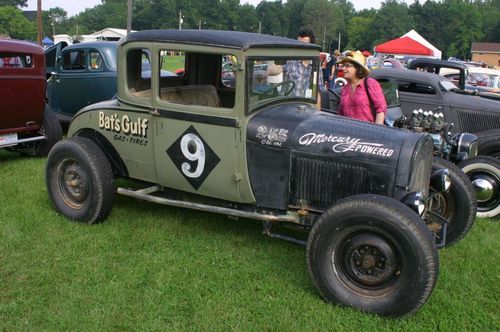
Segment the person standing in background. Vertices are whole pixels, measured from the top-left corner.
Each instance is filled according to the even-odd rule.
[[[369,68],[365,65],[366,59],[360,51],[355,51],[337,61],[343,65],[344,77],[349,83],[342,88],[338,114],[344,116],[364,121],[380,124],[384,124],[385,115],[387,111],[387,107],[384,95],[381,86],[375,79],[367,77],[369,73]]]

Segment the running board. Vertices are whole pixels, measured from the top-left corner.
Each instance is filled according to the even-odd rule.
[[[151,187],[139,190],[132,190],[119,187],[117,189],[117,193],[127,196],[137,198],[143,200],[160,204],[192,209],[197,210],[211,212],[236,217],[240,217],[271,222],[287,222],[299,224],[299,215],[294,213],[283,215],[277,215],[265,214],[254,212],[249,212],[233,209],[196,203],[170,199],[165,198],[152,195],[152,193],[162,190],[160,186],[153,186]]]

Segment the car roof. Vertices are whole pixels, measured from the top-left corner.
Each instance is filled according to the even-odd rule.
[[[466,69],[467,67],[462,63],[457,62],[438,59],[428,58],[415,58],[409,63],[408,68],[409,68],[413,69],[417,67],[427,66],[440,67],[445,67],[452,68],[460,70],[461,69]]]
[[[186,44],[205,45],[245,50],[252,48],[295,48],[319,50],[321,49],[319,45],[311,44],[292,39],[281,37],[262,34],[234,31],[204,30],[193,30],[188,29],[184,30],[148,30],[133,32],[129,34],[121,40],[121,45],[127,42],[136,41],[171,42]]]
[[[388,77],[404,79],[412,80],[416,80],[428,82],[437,85],[441,81],[445,81],[443,80],[449,81],[449,79],[445,77],[432,73],[425,72],[413,70],[406,70],[385,68],[376,69],[370,72],[370,76],[374,78],[379,78]]]
[[[94,48],[98,49],[107,48],[111,48],[116,49],[118,45],[118,43],[117,42],[107,41],[102,41],[100,42],[90,42],[78,43],[66,46],[64,49],[64,51],[68,50],[86,48]]]
[[[44,51],[42,47],[36,44],[30,42],[18,40],[10,39],[0,39],[0,51],[5,52],[20,52],[34,54],[43,55]]]

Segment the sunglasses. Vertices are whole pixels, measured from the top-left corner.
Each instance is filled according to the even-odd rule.
[[[345,68],[352,68],[356,67],[352,64],[347,63],[342,66]]]

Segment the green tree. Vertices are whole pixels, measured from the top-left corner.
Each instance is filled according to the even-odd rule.
[[[157,29],[171,29],[177,27],[178,23],[175,0],[135,0],[134,5],[132,19],[132,29],[136,30]]]
[[[63,9],[59,7],[49,9],[48,11],[43,11],[42,16],[43,24],[42,22],[43,30],[43,36],[52,36],[61,32],[66,32],[66,28],[60,25],[67,20],[67,12]]]
[[[8,35],[12,38],[19,39],[25,39],[36,40],[37,36],[37,31],[35,25],[24,17],[20,9],[10,6],[4,6],[0,8],[0,34]]]
[[[328,51],[328,46],[332,40],[336,40],[340,27],[340,23],[342,20],[338,18],[343,16],[341,8],[337,5],[327,0],[309,0],[304,9],[304,15],[305,25],[311,27],[316,34],[317,44],[322,45],[325,51]]]
[[[376,37],[373,41],[374,45],[399,37],[410,30],[414,27],[414,22],[407,5],[399,0],[388,0],[383,2],[381,7],[377,12],[370,27],[376,33]]]
[[[95,6],[94,8],[88,9],[78,15],[79,20],[88,31],[97,31],[109,27],[125,29],[127,20],[127,1],[111,0],[103,1],[103,4]]]
[[[288,31],[286,35],[290,38],[296,38],[299,31],[304,25],[304,10],[307,0],[289,0],[284,4],[285,12],[288,17],[289,22]]]
[[[374,46],[371,32],[370,27],[373,21],[373,17],[367,16],[353,16],[349,21],[347,25],[348,26],[347,33],[348,44],[346,46],[347,49],[354,50],[372,50]]]
[[[249,4],[245,4],[240,7],[239,12],[238,25],[240,31],[253,32],[257,32],[258,26],[259,21],[256,12],[255,7]]]
[[[0,7],[2,6],[21,7],[27,7],[27,0],[0,0]]]
[[[286,36],[289,30],[288,25],[288,17],[284,15],[285,11],[281,0],[271,2],[263,1],[256,7],[257,17],[261,23],[262,33],[271,35]]]
[[[481,20],[482,18],[477,5],[469,1],[459,0],[444,0],[442,5],[444,10],[446,13],[446,19],[441,30],[443,34],[447,37],[446,47],[444,50],[445,56],[457,56],[461,58],[469,58],[471,43],[475,41],[481,41],[485,36],[482,30],[483,26]]]

